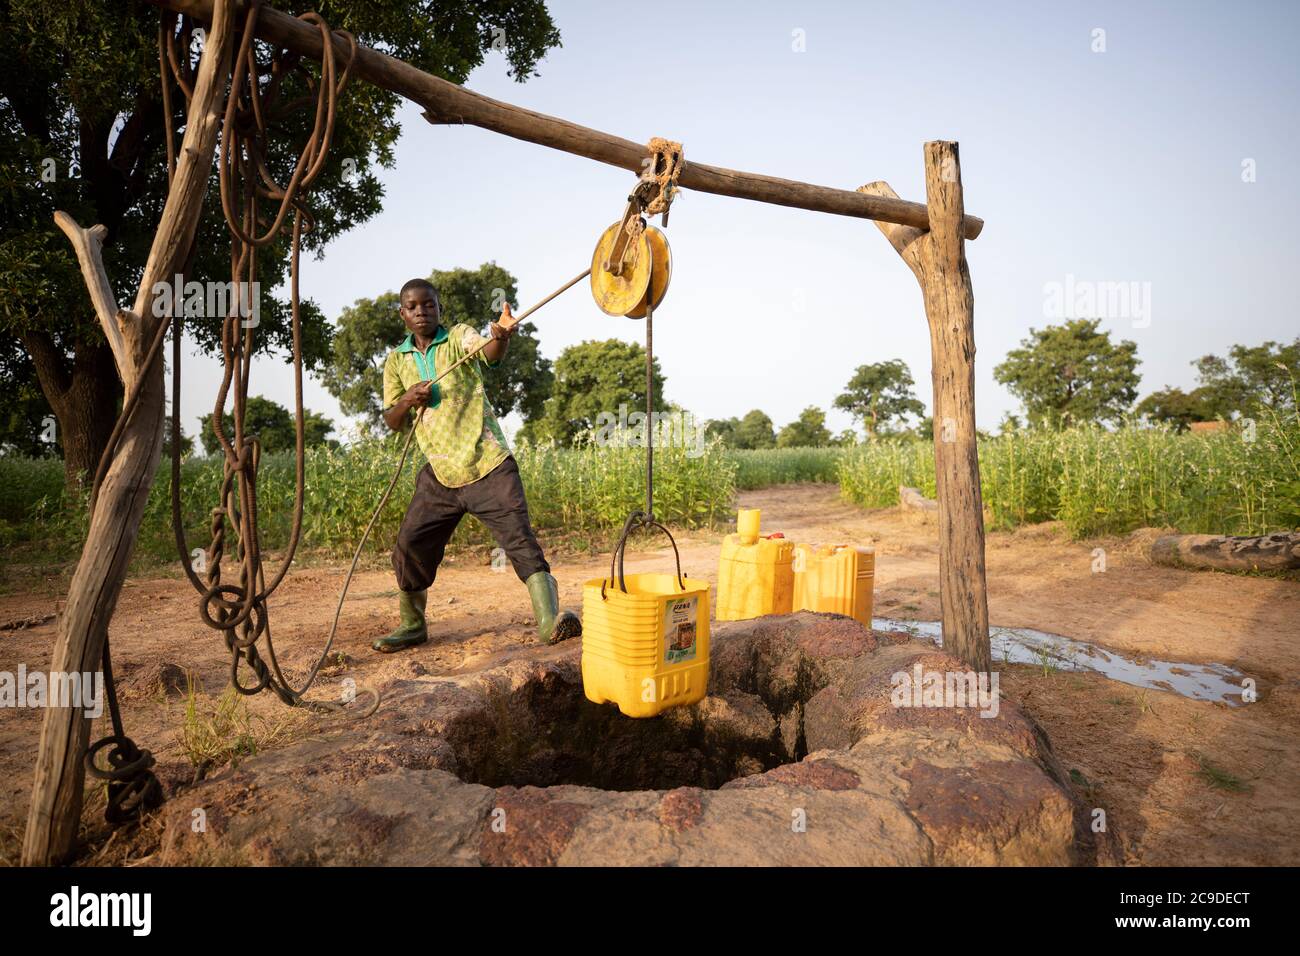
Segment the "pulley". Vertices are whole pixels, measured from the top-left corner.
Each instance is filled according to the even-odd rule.
[[[665,296],[671,277],[672,262],[669,244],[663,232],[655,227],[646,225],[638,218],[613,224],[603,232],[593,252],[591,264],[591,287],[594,302],[606,314],[637,319],[646,317],[647,305],[657,309]],[[627,222],[635,222],[630,235],[620,244],[621,235],[627,235]]]
[[[665,234],[659,229],[650,225],[646,230],[653,266],[648,293],[634,308],[627,313],[627,317],[633,319],[645,319],[648,304],[650,308],[658,309],[667,291],[671,276],[672,262],[671,251]]]

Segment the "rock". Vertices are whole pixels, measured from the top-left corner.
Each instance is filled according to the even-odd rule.
[[[391,670],[380,710],[372,717],[255,757],[187,789],[160,812],[165,836],[158,863],[181,864],[205,860],[259,864],[504,865],[1075,865],[1114,861],[1107,835],[1091,835],[1087,813],[1039,727],[1010,700],[999,700],[996,716],[981,717],[974,708],[892,706],[892,676],[913,668],[958,673],[966,668],[925,641],[880,638],[848,617],[805,613],[713,625],[709,697],[647,721],[622,717],[612,705],[592,705],[582,694],[577,645],[549,658],[519,657],[474,672],[440,676]],[[206,831],[194,832],[194,809],[205,810]]]

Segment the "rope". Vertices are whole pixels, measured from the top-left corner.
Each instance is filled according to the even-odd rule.
[[[172,506],[173,530],[182,566],[200,596],[200,617],[209,626],[221,631],[231,655],[230,682],[240,694],[251,695],[269,688],[286,704],[328,712],[340,711],[343,705],[304,699],[329,654],[333,635],[299,688],[287,680],[275,655],[266,602],[284,579],[300,544],[305,490],[305,457],[299,268],[302,237],[315,223],[301,196],[322,171],[333,135],[338,98],[346,87],[357,48],[353,36],[341,32],[350,52],[341,73],[335,63],[334,34],[320,15],[311,12],[299,18],[317,27],[323,41],[319,82],[302,68],[299,56],[280,50],[272,59],[269,79],[264,86],[253,44],[261,4],[253,2],[246,11],[224,112],[218,163],[221,207],[231,238],[232,283],[236,300],[222,327],[223,376],[210,419],[224,458],[219,506],[212,510],[206,580],[200,580],[192,566],[180,516],[179,407],[181,314],[175,316],[173,336]],[[239,321],[257,280],[256,253],[283,235],[290,210],[290,295],[295,395],[295,494],[291,534],[282,561],[268,583],[263,563],[258,523],[257,474],[261,453],[259,440],[244,433],[255,324]],[[268,117],[283,115],[313,99],[309,96],[280,107],[277,102],[284,78],[296,70],[315,93],[315,122],[286,185],[278,184],[267,162]],[[233,556],[241,563],[236,584],[221,582],[227,523],[238,532]],[[186,91],[184,71],[178,67],[173,29],[164,28],[160,35],[175,81]],[[233,398],[234,436],[227,435],[222,417],[228,396]],[[275,215],[268,224],[259,213],[259,198],[276,202]],[[255,683],[245,685],[240,678],[241,663],[253,671]],[[368,690],[374,701],[361,717],[378,707],[378,693]],[[263,659],[256,645],[264,635],[267,658]]]
[[[318,13],[308,13],[299,18],[319,28],[323,48],[319,83],[302,67],[298,56],[281,50],[272,59],[270,80],[263,86],[253,42],[261,3],[255,0],[246,11],[224,114],[219,159],[220,196],[226,223],[232,235],[232,278],[236,301],[222,326],[223,378],[213,415],[213,426],[224,453],[221,505],[213,509],[207,581],[201,581],[192,567],[180,515],[180,345],[183,309],[177,309],[172,322],[160,321],[95,471],[87,511],[92,522],[103,482],[171,325],[173,343],[172,438],[172,515],[175,540],[186,576],[201,595],[200,614],[207,624],[223,631],[231,656],[231,684],[242,694],[253,694],[269,687],[287,704],[336,713],[342,705],[303,699],[329,653],[328,644],[301,687],[295,689],[283,675],[271,639],[266,601],[284,579],[300,541],[305,483],[305,463],[299,263],[302,236],[315,222],[300,198],[323,168],[333,134],[338,98],[346,87],[357,46],[351,34],[341,32],[350,52],[341,73],[336,68],[332,32]],[[260,444],[244,433],[254,329],[245,322],[242,342],[235,325],[252,294],[244,296],[244,283],[256,288],[256,250],[280,238],[290,210],[293,214],[290,243],[291,307],[295,382],[296,478],[293,526],[283,561],[268,585],[262,562],[257,521],[256,473],[260,459]],[[109,638],[105,635],[102,661],[113,734],[96,742],[85,754],[85,768],[94,777],[108,782],[107,820],[117,825],[161,804],[161,787],[151,768],[155,758],[125,735],[112,671]],[[266,160],[267,117],[271,115],[284,77],[297,69],[315,93],[316,120],[287,185],[277,184]],[[187,53],[194,26],[189,17],[178,18],[165,13],[159,24],[158,43],[169,187],[174,177],[176,157],[170,80],[174,80],[189,104],[196,74]],[[220,583],[227,520],[239,530],[235,550],[241,565],[238,585]],[[274,218],[259,236],[258,198],[279,202]],[[233,384],[234,441],[225,434],[221,415]],[[241,661],[254,671],[257,683],[245,687],[238,677]],[[269,667],[255,646],[264,634]],[[184,271],[190,272],[195,248],[192,242]],[[368,690],[374,699],[364,717],[378,707],[378,693]],[[107,767],[101,767],[95,757],[107,749]],[[279,116],[300,104],[288,103]]]
[[[219,505],[212,509],[205,581],[199,578],[192,565],[180,514],[180,342],[183,332],[183,309],[177,309],[171,323],[160,321],[97,467],[87,510],[93,522],[101,486],[171,325],[172,338],[171,505],[175,541],[186,577],[200,594],[200,617],[223,634],[231,657],[231,686],[247,696],[269,688],[286,704],[339,713],[345,705],[304,699],[333,646],[343,605],[363,549],[406,464],[424,409],[419,410],[405,441],[399,463],[359,541],[343,586],[325,646],[300,688],[286,680],[274,651],[266,602],[286,577],[300,543],[305,492],[305,456],[299,268],[302,235],[316,223],[301,197],[323,169],[333,136],[338,98],[346,88],[358,46],[352,34],[339,30],[349,52],[341,74],[335,62],[334,30],[314,11],[298,18],[317,27],[323,41],[319,82],[302,68],[300,56],[281,49],[274,55],[265,87],[253,45],[262,0],[254,0],[247,7],[223,118],[218,163],[221,206],[231,237],[232,284],[236,300],[222,327],[223,376],[210,419],[224,458]],[[256,483],[261,451],[258,438],[244,434],[255,324],[243,323],[242,338],[236,324],[257,283],[256,251],[282,237],[290,210],[290,293],[295,389],[295,498],[290,539],[278,569],[267,583],[260,545]],[[90,746],[84,761],[90,775],[108,782],[107,820],[116,825],[162,803],[161,786],[151,769],[155,758],[124,734],[106,634],[102,658],[113,733]],[[287,184],[278,184],[267,161],[268,116],[284,114],[313,98],[308,96],[277,108],[281,83],[296,70],[315,93],[315,122]],[[176,15],[163,14],[158,39],[169,187],[175,174],[176,154],[169,79],[175,81],[189,104],[196,75],[187,52],[194,25],[188,17]],[[647,146],[652,159],[633,194],[641,209],[666,221],[684,162],[680,144],[655,137]],[[647,308],[647,507],[629,516],[617,553],[621,556],[629,531],[637,524],[668,530],[653,518],[653,371],[652,306]],[[234,552],[240,563],[238,584],[221,583],[227,523],[238,531]],[[588,269],[518,317],[520,321],[590,274]],[[227,436],[222,418],[227,398],[232,396],[234,436]],[[259,213],[259,198],[278,204],[269,224]],[[441,373],[435,383],[487,346],[489,339]],[[241,662],[253,671],[257,683],[245,686],[239,677]],[[366,687],[374,701],[359,717],[375,712],[379,693]],[[95,757],[108,747],[108,767],[99,767]],[[264,635],[269,667],[256,648]],[[188,274],[195,250],[192,242],[184,271]]]
[[[654,271],[653,253],[650,257],[651,263],[647,285],[646,342],[645,351],[646,373],[646,503],[645,516],[647,522],[654,522],[653,493],[653,447],[654,443],[653,412],[654,387],[653,374],[653,305],[654,291],[653,287]]]
[[[651,158],[640,179],[652,187],[642,206],[647,216],[663,214],[662,224],[666,227],[671,204],[678,190],[677,183],[685,164],[682,144],[659,137],[654,137],[646,145]]]

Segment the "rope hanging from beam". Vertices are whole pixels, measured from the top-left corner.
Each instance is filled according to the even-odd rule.
[[[302,237],[315,226],[303,196],[324,167],[334,129],[338,98],[346,88],[357,44],[350,34],[340,33],[352,51],[341,71],[336,64],[329,26],[316,12],[300,18],[320,30],[326,51],[318,81],[303,66],[299,55],[281,49],[271,59],[269,80],[264,86],[254,42],[261,3],[250,3],[246,9],[223,120],[219,159],[220,199],[231,240],[232,286],[236,298],[222,324],[223,377],[211,421],[224,457],[219,506],[212,510],[204,580],[193,569],[180,516],[180,343],[183,331],[183,308],[176,302],[171,323],[161,320],[146,354],[144,369],[152,368],[170,325],[173,347],[171,504],[175,539],[186,576],[201,595],[200,616],[209,626],[222,631],[231,654],[230,684],[245,696],[270,688],[284,703],[333,714],[343,706],[304,698],[328,655],[335,632],[300,687],[293,687],[277,660],[271,638],[267,600],[286,576],[300,542],[305,485],[299,266]],[[246,411],[256,323],[247,321],[257,282],[257,250],[287,235],[289,239],[293,363],[295,379],[295,502],[290,540],[278,569],[267,583],[259,536],[256,483],[261,451],[257,436],[246,434]],[[163,798],[150,751],[139,748],[124,732],[106,636],[102,661],[113,733],[91,745],[84,760],[89,774],[108,783],[107,821],[119,825],[161,804]],[[159,60],[166,125],[167,172],[170,186],[176,164],[171,102],[173,80],[188,104],[193,96],[194,73],[188,52],[195,24],[175,14],[163,16],[159,30]],[[315,121],[287,184],[277,182],[268,162],[268,117],[281,117],[315,99]],[[129,392],[92,482],[89,509],[93,516],[101,484],[140,396],[143,373]],[[228,522],[236,531],[233,553],[240,563],[237,585],[221,581]],[[314,94],[282,106],[278,101],[284,79],[296,71]],[[233,395],[233,434],[228,436],[222,419],[227,398]],[[255,683],[244,685],[239,676],[241,662],[254,671]],[[270,221],[259,210],[259,199],[277,203]],[[369,690],[373,700],[361,717],[378,707],[378,694]],[[189,273],[196,252],[192,243],[184,272]],[[98,765],[97,754],[107,749],[107,767]],[[265,636],[266,660],[256,649]]]

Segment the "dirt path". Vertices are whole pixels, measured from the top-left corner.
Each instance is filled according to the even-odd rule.
[[[1055,748],[1117,834],[1131,863],[1204,865],[1300,863],[1300,624],[1300,583],[1274,579],[1179,571],[1150,566],[1134,543],[1122,538],[1076,543],[1051,525],[989,535],[987,550],[991,624],[1038,628],[1140,656],[1231,665],[1257,681],[1260,702],[1239,709],[1136,688],[1094,674],[1053,671],[1026,665],[1003,666],[1003,691],[1019,699],[1048,732]],[[394,625],[395,594],[391,571],[363,571],[355,579],[334,649],[344,655],[328,674],[329,682],[351,676],[359,685],[396,666],[434,673],[478,668],[501,657],[536,653],[528,595],[511,572],[494,572],[485,556],[448,561],[429,595],[430,643],[404,656],[387,658],[371,653],[369,643]],[[890,510],[865,511],[840,501],[833,485],[795,485],[744,493],[740,504],[763,509],[763,528],[803,541],[874,543],[877,549],[876,615],[932,621],[939,617],[936,529]],[[152,577],[128,581],[113,627],[114,660],[127,686],[146,666],[164,661],[193,672],[212,698],[227,682],[228,659],[218,636],[197,620],[195,595],[179,577]],[[346,568],[331,566],[294,570],[271,603],[272,629],[281,660],[291,669],[305,668],[319,652]],[[41,711],[0,709],[0,859],[12,858],[28,800]],[[157,755],[164,780],[179,784],[191,771],[180,738],[184,701],[151,692],[126,699],[128,732]],[[54,625],[0,631],[0,671],[48,669]],[[608,558],[563,557],[553,564],[565,603],[580,606],[582,581],[605,574]],[[39,584],[37,592],[0,596],[0,623],[43,617],[53,611],[58,592]],[[680,536],[685,571],[716,582],[719,534]],[[629,556],[628,570],[670,570],[673,556],[666,546]],[[252,712],[274,717],[279,706],[262,695],[250,704]],[[1097,548],[1104,549],[1106,571],[1096,574]]]

